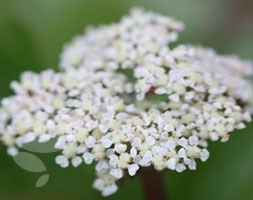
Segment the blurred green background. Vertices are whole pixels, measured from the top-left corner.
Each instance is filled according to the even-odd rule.
[[[20,73],[25,70],[41,71],[46,68],[57,68],[59,57],[63,44],[69,41],[74,35],[82,33],[84,28],[88,24],[95,24],[106,23],[118,20],[123,15],[133,6],[139,6],[173,16],[185,22],[186,30],[181,35],[179,42],[201,44],[215,48],[219,53],[237,54],[244,58],[253,59],[253,0],[247,0],[110,0],[104,1],[98,0],[0,0],[0,98],[11,94],[9,87],[9,82],[14,79],[18,79]],[[218,143],[210,144],[211,158],[205,163],[199,162],[197,171],[187,171],[181,174],[169,172],[163,174],[167,190],[172,200],[253,200],[253,128],[251,122],[247,129],[233,133],[230,141],[224,144]],[[23,170],[16,165],[10,157],[6,155],[6,149],[0,145],[0,200],[32,200],[57,199],[64,200],[70,199],[75,200],[87,199],[92,200],[103,199],[91,186],[94,176],[94,171],[92,166],[87,167],[83,165],[77,169],[72,168],[62,169],[54,163],[54,153],[45,155],[37,154],[45,163],[50,175],[50,182],[42,188],[35,188],[36,181],[44,173],[30,173]],[[106,199],[133,199],[138,200],[144,198],[138,178],[122,186],[117,194]]]

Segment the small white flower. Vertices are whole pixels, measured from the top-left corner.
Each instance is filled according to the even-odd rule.
[[[40,136],[39,140],[37,140],[41,143],[44,143],[49,141],[51,138],[51,136],[47,134]]]
[[[124,144],[116,144],[114,148],[114,151],[120,154],[121,153],[125,152],[127,148],[128,147]]]
[[[96,179],[93,184],[93,188],[98,189],[96,190],[102,191],[105,186],[105,184],[103,180],[101,179]]]
[[[177,164],[176,165],[176,171],[180,173],[184,171],[186,169],[185,165],[184,165],[180,163],[179,163]]]
[[[208,153],[207,149],[203,149],[200,153],[200,158],[203,162],[207,160],[209,157],[209,151]]]
[[[173,94],[169,96],[169,99],[175,102],[179,102],[180,99],[178,94]]]
[[[17,148],[15,147],[9,147],[7,150],[8,155],[12,156],[13,157],[17,156],[19,152]]]
[[[101,142],[103,146],[103,147],[107,148],[112,147],[110,146],[114,143],[113,142],[112,140],[105,137],[103,137],[102,139],[101,137]]]
[[[85,143],[88,149],[89,148],[93,148],[94,147],[96,143],[96,139],[92,136],[89,136],[85,141]]]
[[[87,149],[85,145],[80,145],[79,147],[78,145],[77,152],[79,154],[86,152]]]
[[[137,156],[137,152],[136,148],[132,147],[130,151],[130,154],[132,158],[135,158]]]
[[[140,138],[135,138],[132,143],[132,146],[135,147],[139,147],[141,144],[142,143]]]
[[[114,155],[109,156],[110,160],[109,159],[109,164],[114,167],[116,167],[116,166],[118,162],[119,161],[118,156]]]
[[[58,164],[63,168],[65,168],[69,166],[69,162],[67,158],[68,157],[62,156],[57,156],[55,162],[56,160],[57,165]]]
[[[57,141],[58,142],[56,142],[54,147],[57,149],[63,149],[66,143],[66,141],[65,137],[59,137]]]
[[[89,165],[90,164],[93,162],[94,156],[90,153],[86,152],[85,154],[84,152],[83,159],[84,157],[84,162]]]
[[[118,179],[119,179],[123,177],[123,173],[121,169],[111,169],[110,172],[111,175]]]
[[[150,163],[152,160],[153,156],[151,152],[152,151],[147,151],[144,155],[142,159],[141,159],[139,163],[141,166],[145,166],[145,167],[150,165]]]
[[[109,196],[115,193],[118,189],[118,187],[114,184],[104,187],[104,189],[102,191],[102,195],[106,197],[107,196]]]
[[[174,131],[174,128],[171,124],[167,124],[164,126],[164,130],[170,132]]]
[[[76,157],[78,156],[74,157],[73,157],[71,161],[71,162],[74,167],[78,167],[83,161],[81,157]]]
[[[151,145],[150,146],[154,145],[156,141],[155,140],[152,136],[148,136],[146,139],[147,144]]]
[[[176,168],[176,159],[174,158],[170,158],[167,162],[166,160],[166,166],[169,168],[167,169],[175,170]]]
[[[101,160],[97,163],[96,167],[96,171],[100,171],[107,170],[109,168],[108,163],[103,160]]]
[[[139,166],[136,164],[132,164],[127,166],[128,172],[130,176],[134,176],[139,169]]]
[[[175,141],[174,141],[170,139],[165,143],[164,147],[165,146],[166,147],[170,150],[174,149],[176,146],[176,145]]]
[[[179,158],[183,158],[186,157],[185,150],[186,149],[182,148],[178,151],[178,154]]]
[[[185,148],[187,147],[188,143],[187,139],[183,138],[181,138],[178,142],[179,145]]]
[[[99,127],[100,131],[104,133],[106,133],[108,130],[109,129],[106,125],[100,124]]]
[[[196,164],[195,160],[191,160],[188,165],[190,170],[196,170]]]
[[[190,136],[189,139],[189,143],[192,145],[198,145],[199,141],[197,136]]]

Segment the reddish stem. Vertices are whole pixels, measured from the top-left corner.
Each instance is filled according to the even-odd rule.
[[[168,200],[168,198],[166,198],[165,189],[164,191],[164,186],[160,173],[152,169],[148,168],[141,171],[140,176],[140,180],[141,178],[142,185],[146,198],[146,200]]]

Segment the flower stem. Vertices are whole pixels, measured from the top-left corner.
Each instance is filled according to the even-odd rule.
[[[167,200],[170,198],[166,198],[165,190],[164,186],[160,173],[156,171],[153,169],[148,168],[143,170],[140,173],[140,177],[142,184],[143,189],[145,194],[146,200]]]

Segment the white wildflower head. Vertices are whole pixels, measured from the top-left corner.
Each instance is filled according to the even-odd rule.
[[[249,61],[242,61],[234,56],[220,56],[212,50],[197,46],[187,45],[181,45],[174,48],[169,47],[170,43],[176,40],[178,33],[184,28],[182,23],[170,18],[137,8],[132,10],[128,16],[122,18],[119,23],[88,29],[84,35],[76,37],[73,42],[65,47],[61,57],[61,66],[63,71],[56,73],[49,70],[38,74],[27,72],[22,75],[20,82],[13,82],[11,86],[16,94],[2,100],[2,106],[0,110],[0,124],[1,140],[8,148],[8,152],[13,156],[17,154],[17,149],[37,139],[41,142],[46,142],[56,137],[55,148],[60,149],[62,153],[56,157],[56,163],[63,167],[71,165],[77,167],[83,163],[87,164],[96,163],[97,178],[92,186],[98,190],[105,196],[115,193],[118,189],[117,181],[125,176],[135,176],[141,168],[151,167],[158,171],[171,170],[182,172],[188,168],[192,171],[196,169],[196,158],[206,162],[209,156],[207,145],[209,141],[227,141],[231,132],[245,127],[244,122],[251,120],[253,100],[253,91],[252,84],[246,77],[253,74],[252,65]]]

